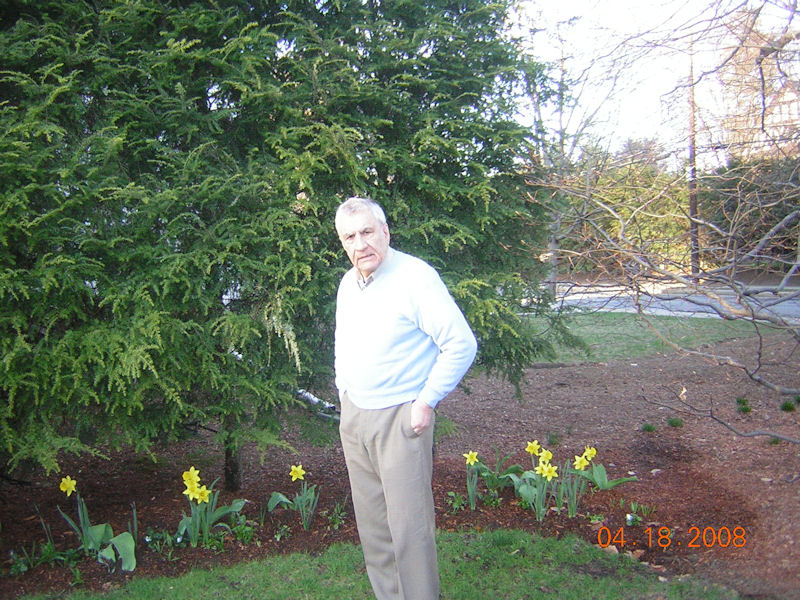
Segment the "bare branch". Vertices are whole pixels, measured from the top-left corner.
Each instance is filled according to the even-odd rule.
[[[743,257],[745,260],[754,258],[758,255],[760,255],[766,245],[771,242],[777,233],[787,228],[787,226],[800,219],[800,210],[795,210],[789,214],[767,232],[755,247]]]
[[[756,60],[756,64],[760,67],[766,58],[782,50],[793,41],[800,40],[800,31],[792,33],[787,33],[777,40],[768,46],[762,47]]]
[[[664,147],[653,140],[631,140],[617,154],[583,138],[591,122],[574,122],[576,105],[561,99],[558,130],[550,132],[555,142],[544,155],[549,170],[530,182],[538,191],[529,197],[551,216],[549,247],[534,250],[551,262],[550,284],[574,270],[590,274],[619,295],[604,308],[621,303],[645,316],[656,306],[681,306],[684,311],[750,324],[758,345],[774,334],[800,350],[800,167],[799,98],[800,78],[796,1],[781,5],[770,1],[715,0],[699,11],[677,11],[666,25],[628,36],[620,45],[605,46],[585,69],[604,71],[608,87],[599,86],[598,99],[625,79],[626,54],[637,60],[657,52],[686,53],[692,41],[705,61],[690,85],[715,85],[714,107],[704,94],[698,94],[698,149],[707,159],[712,152],[720,162],[698,161],[695,202],[688,203],[685,164],[677,164],[686,148]],[[800,394],[800,375],[795,361],[788,361],[783,373],[765,368],[766,357],[759,352],[753,363],[707,351],[687,348],[658,334],[662,341],[676,350],[715,361],[723,369],[738,369],[754,382],[783,395]],[[577,93],[585,94],[597,80],[597,73],[581,69]],[[566,61],[559,64],[563,82],[569,81]],[[775,26],[775,13],[786,15],[782,28]],[[596,116],[599,102],[580,115]]]
[[[767,437],[784,441],[795,444],[800,444],[800,438],[793,437],[788,435],[773,431],[767,430],[744,431],[734,426],[728,421],[716,415],[714,412],[713,400],[709,400],[708,408],[701,408],[690,403],[687,399],[687,391],[685,387],[679,393],[675,393],[672,389],[666,388],[676,401],[676,405],[670,404],[649,399],[644,394],[640,395],[643,401],[653,405],[671,410],[676,412],[704,418],[708,418],[716,422],[732,432],[737,436],[749,438],[756,437]]]

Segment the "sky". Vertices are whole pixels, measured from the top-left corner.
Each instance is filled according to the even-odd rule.
[[[558,61],[563,54],[569,73],[580,73],[584,87],[574,89],[579,94],[583,114],[594,114],[595,132],[607,139],[613,150],[627,139],[657,138],[672,144],[685,135],[689,101],[685,85],[689,79],[689,61],[686,49],[675,46],[658,50],[646,49],[646,40],[662,38],[669,32],[699,17],[707,2],[695,0],[527,0],[525,12],[535,26],[544,30],[530,38],[536,59]],[[614,85],[610,84],[604,68],[616,61],[612,70],[624,74]],[[618,44],[630,38],[636,39],[632,49],[620,53]]]

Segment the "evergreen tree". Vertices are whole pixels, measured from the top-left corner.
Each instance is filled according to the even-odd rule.
[[[280,443],[270,425],[293,400],[296,387],[329,385],[332,373],[332,335],[335,289],[347,265],[333,228],[333,214],[340,200],[355,193],[370,195],[386,208],[396,245],[437,265],[480,338],[480,364],[518,382],[524,366],[550,347],[548,341],[527,334],[514,299],[531,284],[523,275],[536,271],[526,249],[540,231],[521,172],[531,140],[513,120],[518,96],[538,93],[544,76],[540,65],[524,61],[504,28],[509,2],[463,1],[368,2],[343,0],[274,2],[146,0],[127,2],[75,0],[48,2],[17,0],[0,9],[0,163],[0,345],[0,444],[10,469],[27,459],[56,470],[61,451],[94,452],[127,444],[145,451],[156,438],[175,435],[188,422],[222,422],[220,442],[232,453],[246,440]]]

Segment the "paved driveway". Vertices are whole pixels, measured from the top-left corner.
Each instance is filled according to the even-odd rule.
[[[766,320],[779,320],[792,325],[800,325],[800,286],[787,287],[775,294],[774,288],[751,286],[746,296],[735,293],[731,288],[720,286],[709,286],[700,292],[680,285],[671,283],[656,283],[645,286],[637,292],[614,283],[595,283],[587,284],[563,282],[557,285],[557,302],[567,306],[575,306],[587,309],[623,312],[636,312],[640,309],[647,314],[660,314],[677,316],[718,317],[725,315],[743,317],[753,317]]]

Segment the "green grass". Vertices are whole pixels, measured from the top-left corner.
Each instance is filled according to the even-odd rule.
[[[658,353],[672,353],[673,348],[660,339],[652,329],[653,326],[664,337],[689,349],[696,349],[703,345],[739,337],[753,336],[752,325],[743,322],[709,318],[694,318],[659,316],[648,316],[646,322],[636,314],[603,312],[582,314],[578,313],[569,317],[569,328],[571,333],[582,339],[589,348],[589,356],[577,349],[560,348],[555,362],[605,361],[631,359],[652,356]],[[546,327],[543,320],[540,327]]]
[[[632,559],[600,550],[575,537],[545,538],[522,531],[499,530],[491,532],[441,533],[439,537],[439,555],[442,584],[442,598],[454,600],[484,600],[488,597],[507,599],[543,599],[582,600],[587,598],[615,600],[651,598],[722,600],[739,598],[735,592],[691,578],[665,582],[646,566]],[[78,591],[58,598],[73,600],[105,599],[147,600],[196,597],[237,600],[260,599],[280,600],[369,599],[373,597],[365,571],[360,547],[349,544],[337,544],[321,555],[294,554],[231,567],[197,570],[176,578],[134,579],[123,587],[101,594]],[[47,598],[47,596],[26,596],[29,600]]]

